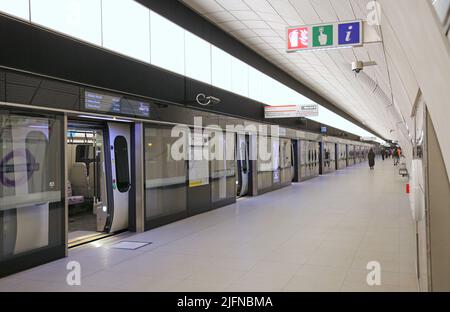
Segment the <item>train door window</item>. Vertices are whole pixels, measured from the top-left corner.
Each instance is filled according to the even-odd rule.
[[[85,144],[87,145],[78,145],[76,148],[76,162],[88,162],[90,158],[91,160],[92,158],[92,147],[93,146]]]
[[[128,192],[131,186],[130,179],[130,173],[128,155],[128,146],[126,138],[122,136],[116,136],[114,143],[115,160],[116,176],[116,182],[118,190],[122,193]]]
[[[284,143],[284,159],[285,161],[284,168],[288,168],[292,166],[292,145],[290,140],[285,140]]]
[[[244,154],[241,161],[242,163],[242,169],[244,173],[248,173],[248,153],[247,144],[245,142],[241,142],[241,150]]]

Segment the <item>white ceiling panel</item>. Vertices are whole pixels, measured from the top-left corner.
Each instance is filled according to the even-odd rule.
[[[352,7],[350,3],[350,0],[330,0],[331,4],[337,15],[340,21],[343,21],[354,20],[355,18]]]
[[[187,1],[183,1],[190,7],[196,11],[202,14],[224,11],[222,7],[216,2],[214,1],[194,0],[189,0],[187,4]]]
[[[290,2],[296,10],[305,23],[303,24],[309,24],[320,23],[321,19],[309,0],[290,0]]]
[[[222,11],[218,12],[206,13],[207,18],[217,21],[219,23],[233,21],[237,20],[237,18],[233,16],[233,15],[226,11]]]
[[[238,11],[240,10],[236,10],[234,11],[230,11],[230,15],[232,15],[236,18],[242,21],[247,20],[254,20],[254,21],[258,20],[262,20],[254,11],[250,10],[244,10]]]
[[[273,8],[269,3],[268,1],[262,0],[245,0],[245,3],[254,11],[258,13],[268,13],[273,15],[277,15],[277,14]]]
[[[239,10],[249,10],[249,8],[245,3],[244,1],[240,0],[216,0],[217,3],[221,5],[224,9],[228,11]]]
[[[272,11],[275,13],[261,12],[257,12],[257,13],[259,17],[267,22],[272,22],[284,24],[287,24],[287,22],[279,15],[274,12],[276,11]]]
[[[242,20],[242,23],[246,25],[248,28],[253,29],[270,29],[270,26],[265,22],[261,20]]]
[[[231,32],[244,29],[248,29],[242,22],[238,21],[231,21],[227,22],[224,22],[219,24],[220,27],[229,32]]]
[[[295,9],[288,0],[271,0],[270,3],[277,13],[279,15],[287,22],[292,25],[293,24],[299,24],[303,23],[303,21],[300,16]]]
[[[259,29],[253,29],[253,31],[261,37],[270,37],[270,36],[274,37],[278,37],[279,35],[271,29],[257,28]]]
[[[310,0],[311,3],[313,7],[319,16],[322,22],[334,22],[338,20],[338,16],[337,16],[336,12],[331,4],[330,0]]]

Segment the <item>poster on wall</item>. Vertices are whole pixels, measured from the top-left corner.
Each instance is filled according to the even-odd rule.
[[[203,152],[206,143],[206,149],[208,142],[205,143],[203,136],[196,136],[195,133],[192,139],[190,151],[191,153],[189,163],[189,188],[204,186],[209,184],[209,161],[203,157]]]

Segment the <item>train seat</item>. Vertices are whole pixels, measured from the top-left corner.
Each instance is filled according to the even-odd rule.
[[[93,191],[90,185],[90,180],[87,171],[87,167],[85,163],[77,162],[72,167],[70,170],[70,175],[69,175],[72,186],[73,194],[76,196],[82,196],[85,198],[93,198]]]
[[[68,204],[70,206],[84,203],[85,200],[84,196],[73,196],[73,194],[72,185],[70,181],[67,181],[67,185],[66,188],[67,192]]]

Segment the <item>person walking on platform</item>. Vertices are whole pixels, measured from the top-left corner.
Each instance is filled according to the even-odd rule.
[[[374,149],[370,149],[368,156],[369,164],[370,169],[373,170],[375,165],[375,154],[373,150]]]
[[[383,149],[381,152],[382,159],[384,162],[385,158],[385,152]]]
[[[394,161],[394,166],[398,166],[400,162],[400,158],[401,152],[399,148],[397,149],[395,149],[393,153]]]

